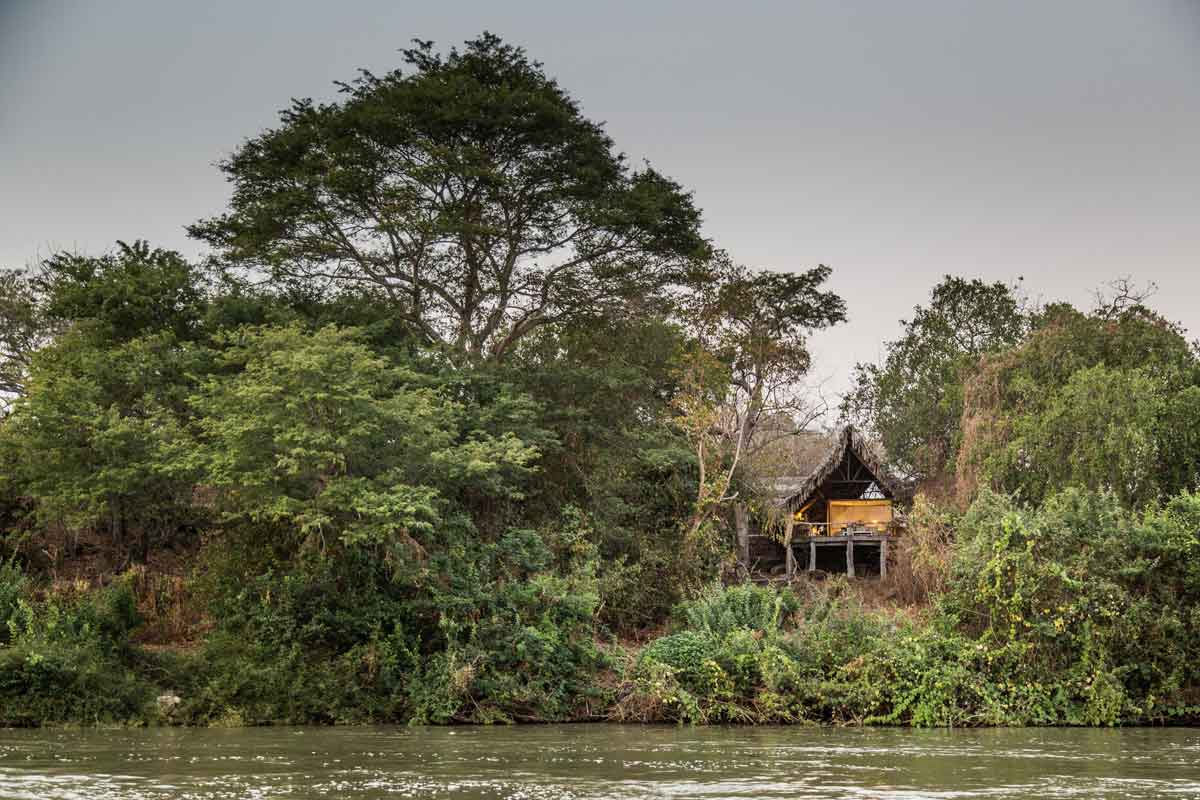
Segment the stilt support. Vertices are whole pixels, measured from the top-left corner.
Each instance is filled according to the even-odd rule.
[[[790,514],[786,526],[784,538],[785,544],[785,553],[786,575],[789,582],[792,580],[795,570],[795,558],[792,543],[794,524],[794,519]]]

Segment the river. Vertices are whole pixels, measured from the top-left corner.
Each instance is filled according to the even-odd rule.
[[[655,726],[573,725],[475,728],[307,728],[0,731],[0,797],[39,800],[211,800],[343,798],[666,798],[781,797],[816,798],[1101,798],[1200,797],[1200,729],[1023,729],[932,731],[782,727],[744,728],[698,728]]]

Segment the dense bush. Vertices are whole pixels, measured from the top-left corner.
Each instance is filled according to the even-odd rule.
[[[1088,314],[1058,304],[1047,309],[1035,330],[1020,345],[980,360],[967,380],[960,428],[963,444],[957,463],[959,497],[969,501],[980,486],[1016,495],[1035,505],[1070,486],[1114,492],[1124,505],[1138,508],[1200,485],[1200,357],[1182,329],[1142,306]]]
[[[1200,496],[1185,493],[1174,498],[1162,509],[1138,513],[1124,509],[1113,494],[1068,490],[1035,509],[1022,509],[1003,497],[984,495],[961,521],[962,547],[957,556],[952,583],[944,605],[946,613],[986,651],[987,674],[1013,688],[1013,716],[1031,721],[1058,721],[1076,724],[1110,724],[1131,719],[1162,721],[1195,717],[1200,710],[1200,672],[1194,656],[1200,646],[1200,616],[1195,612],[1200,595],[1200,570],[1195,563],[1200,543]]]
[[[217,625],[202,646],[176,674],[176,689],[185,700],[180,716],[197,723],[344,722],[401,721],[407,718],[406,697],[417,662],[411,616],[400,592],[393,589],[387,568],[373,560],[350,552],[337,558],[306,559],[286,573],[268,569],[252,576],[258,565],[227,561],[208,565],[217,577],[206,586]]]
[[[151,700],[157,691],[177,692],[185,701],[168,720],[207,724],[294,722],[501,722],[608,718],[694,722],[817,722],[930,726],[1184,722],[1200,719],[1200,611],[1200,495],[1183,493],[1162,507],[1133,513],[1112,494],[1069,490],[1032,509],[988,492],[952,523],[956,536],[944,589],[921,615],[865,609],[852,582],[834,578],[801,594],[746,585],[713,590],[675,608],[673,629],[623,658],[621,647],[598,648],[596,552],[567,517],[557,530],[512,529],[494,539],[443,528],[456,544],[412,572],[353,548],[303,558],[288,572],[277,571],[269,554],[228,551],[201,582],[216,624],[201,648],[185,656],[151,656],[130,643],[139,618],[127,580],[100,591],[60,591],[37,601],[21,571],[5,566],[0,584],[0,614],[6,622],[0,650],[0,718],[9,723],[164,721]]]
[[[696,600],[681,604],[676,610],[677,626],[711,637],[719,638],[737,629],[748,629],[772,637],[783,629],[800,606],[799,600],[791,592],[778,592],[751,585],[741,585],[722,589],[715,588]]]
[[[647,645],[631,668],[626,695],[620,699],[614,713],[618,719],[677,719],[690,722],[753,721],[771,716],[758,706],[776,704],[774,693],[788,684],[790,662],[782,637],[799,605],[794,594],[747,585],[711,591],[694,602],[682,604],[675,612],[679,631],[659,638]]]
[[[0,721],[13,726],[59,722],[106,723],[140,721],[151,715],[152,685],[136,673],[136,653],[128,637],[139,621],[133,594],[124,580],[97,592],[74,591],[37,602],[27,594],[24,578],[12,567],[0,569],[0,615],[7,623],[6,639],[0,646]]]
[[[797,610],[795,598],[749,587],[735,587],[679,608],[676,615],[688,627],[650,642],[636,662],[613,715],[625,719],[796,721],[932,726],[1089,724],[1188,721],[1200,718],[1200,669],[1193,655],[1200,650],[1200,495],[1181,494],[1162,508],[1139,513],[1123,508],[1114,494],[1068,490],[1036,508],[1023,508],[1010,499],[985,493],[957,523],[958,539],[945,592],[924,619],[894,618],[861,608],[835,580]],[[788,626],[780,626],[776,609],[796,609]]]
[[[381,559],[357,547],[308,555],[286,573],[270,566],[274,560],[249,546],[206,564],[210,576],[203,583],[216,621],[202,648],[173,670],[173,689],[185,697],[179,719],[208,724],[293,722],[500,722],[588,718],[602,712],[596,673],[604,663],[594,643],[596,611],[594,562],[586,548],[558,554],[544,543],[555,537],[514,529],[490,543],[467,528],[456,530],[447,523],[437,533],[455,541],[447,554],[435,554],[417,568]]]
[[[466,539],[440,566],[452,581],[446,589],[432,592],[430,612],[438,627],[427,645],[433,653],[423,666],[412,696],[417,721],[445,722],[549,721],[595,717],[600,693],[594,681],[603,661],[595,645],[597,598],[593,561],[556,563],[555,555],[535,531],[510,529],[495,545]]]

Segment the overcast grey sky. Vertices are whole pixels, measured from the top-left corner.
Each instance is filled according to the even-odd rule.
[[[854,361],[877,359],[880,347],[944,272],[1007,281],[1022,275],[1032,295],[1087,304],[1095,286],[1123,274],[1159,284],[1155,307],[1200,334],[1200,0],[1113,0],[765,2],[333,2],[0,0],[0,266],[19,267],[62,247],[100,253],[116,239],[143,238],[196,255],[182,226],[223,208],[228,188],[211,164],[267,125],[292,96],[331,97],[333,81],[351,77],[360,65],[379,72],[400,64],[397,50],[415,36],[448,46],[488,29],[524,46],[598,119],[633,160],[647,159],[694,191],[710,237],[744,263],[781,270],[832,265],[832,287],[847,297],[851,322],[814,339],[819,369],[840,390]]]

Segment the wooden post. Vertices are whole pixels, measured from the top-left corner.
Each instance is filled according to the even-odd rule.
[[[881,539],[880,550],[880,575],[881,579],[886,579],[887,575],[888,547],[888,540],[886,538]]]
[[[794,525],[794,515],[789,513],[788,519],[786,524],[784,540],[785,544],[785,553],[786,575],[789,583],[794,575],[795,567],[795,560],[792,542]]]
[[[817,546],[816,541],[810,538],[809,559],[807,570],[810,572],[815,571]]]
[[[854,541],[851,535],[847,540],[846,548],[847,570],[847,577],[855,577],[854,562]]]

